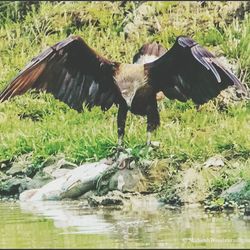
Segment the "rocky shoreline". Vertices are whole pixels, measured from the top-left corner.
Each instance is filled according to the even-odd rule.
[[[80,166],[66,160],[63,155],[54,156],[44,161],[40,168],[35,168],[32,163],[30,154],[23,155],[12,162],[1,162],[0,167],[0,200],[7,201],[19,200],[24,202],[28,202],[42,200],[61,200],[65,199],[80,200],[93,207],[100,206],[122,206],[134,198],[145,199],[152,196],[160,203],[167,208],[174,209],[186,205],[202,205],[206,211],[233,211],[240,210],[246,215],[250,214],[250,184],[245,181],[238,181],[216,196],[211,194],[205,173],[215,174],[226,165],[225,161],[221,156],[216,156],[208,159],[203,165],[190,167],[183,167],[179,170],[173,167],[167,159],[154,161],[133,159],[129,154],[123,153],[116,161],[113,159],[104,159],[98,162],[92,163],[86,163]]]

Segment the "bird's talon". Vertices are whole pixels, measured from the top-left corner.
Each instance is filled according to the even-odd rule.
[[[118,165],[118,169],[122,170],[122,169],[126,168],[127,164],[126,163],[126,159],[122,160]]]

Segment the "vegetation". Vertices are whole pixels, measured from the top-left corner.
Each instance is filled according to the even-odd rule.
[[[65,38],[70,35],[79,35],[92,47],[98,52],[109,59],[124,62],[131,62],[134,54],[144,43],[157,40],[163,44],[166,48],[170,48],[178,35],[183,34],[191,36],[201,44],[220,56],[226,57],[235,72],[246,84],[250,84],[250,16],[247,12],[249,2],[209,2],[203,7],[197,2],[129,2],[122,8],[119,2],[14,2],[2,1],[0,5],[1,16],[0,21],[0,89],[4,88],[9,82],[24,66],[30,60],[44,49]],[[229,171],[231,182],[227,182],[228,175],[219,175],[209,184],[214,188],[219,186],[222,190],[242,177],[250,180],[249,165],[245,164],[250,155],[250,101],[244,101],[227,104],[226,108],[221,108],[219,99],[204,105],[198,113],[192,102],[184,103],[166,100],[159,103],[161,121],[161,125],[153,139],[162,143],[158,150],[149,150],[144,147],[146,136],[145,118],[129,115],[127,124],[125,141],[126,147],[131,148],[133,155],[148,159],[170,159],[174,165],[187,164],[191,166],[193,162],[203,162],[208,158],[216,154],[222,155],[226,159],[236,161],[240,164],[241,173]],[[32,158],[35,166],[39,167],[43,161],[52,155],[63,153],[67,159],[79,164],[86,161],[94,161],[112,154],[117,143],[116,120],[117,107],[113,107],[104,114],[99,108],[95,108],[90,112],[78,113],[48,94],[28,93],[15,98],[11,102],[0,103],[0,162],[7,160],[14,160],[17,156],[32,152]],[[238,173],[236,178],[233,173]]]

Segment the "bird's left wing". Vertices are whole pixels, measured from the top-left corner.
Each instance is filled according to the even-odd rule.
[[[215,97],[224,89],[231,85],[235,85],[242,93],[246,92],[245,88],[234,74],[224,67],[214,55],[189,37],[181,36],[177,38],[173,47],[157,60],[150,63],[144,64],[145,70],[148,76],[149,84],[153,85],[158,91],[162,90],[169,99],[177,99],[184,102],[191,98],[196,104],[202,104]]]
[[[89,108],[100,105],[103,110],[109,109],[116,100],[120,93],[117,87],[114,83],[113,75],[118,65],[100,56],[92,49],[78,36],[72,36],[58,43],[47,49],[32,60],[11,82],[0,94],[0,102],[7,100],[16,95],[20,95],[31,89],[43,90],[53,94],[58,99],[64,102],[76,110],[81,111],[84,103]]]

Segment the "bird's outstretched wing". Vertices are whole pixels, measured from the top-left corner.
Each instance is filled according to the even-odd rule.
[[[58,99],[64,102],[76,110],[81,111],[84,103],[88,108],[95,106],[100,106],[104,110],[109,109],[116,100],[119,91],[114,83],[113,75],[118,64],[113,63],[98,55],[78,36],[73,36],[62,41],[47,49],[32,60],[11,82],[0,94],[0,102],[4,101],[16,95],[20,95],[31,89],[43,90],[53,94]]]
[[[144,66],[149,78],[149,84],[153,85],[157,90],[162,90],[169,99],[177,99],[184,102],[191,98],[196,104],[202,104],[215,97],[224,89],[231,85],[235,85],[237,89],[244,93],[246,90],[237,77],[222,65],[215,56],[189,37],[181,36],[177,38],[173,47],[157,60],[150,63],[146,63]]]

